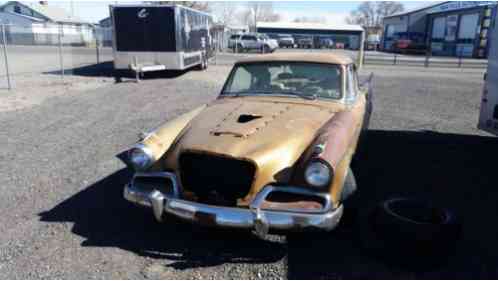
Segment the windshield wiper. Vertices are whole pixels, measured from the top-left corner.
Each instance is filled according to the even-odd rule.
[[[309,100],[314,100],[318,98],[318,95],[316,94],[306,94],[298,92],[290,92],[286,91],[284,92],[273,92],[275,93],[282,94],[288,96],[295,96],[303,98]]]
[[[237,97],[241,95],[245,95],[245,94],[249,95],[253,94],[254,95],[262,94],[271,95],[279,95],[303,98],[309,100],[314,100],[318,98],[319,97],[315,94],[311,94],[311,95],[297,92],[283,91],[270,91],[257,90],[253,91],[249,91],[229,92],[224,92],[223,94],[227,96]]]

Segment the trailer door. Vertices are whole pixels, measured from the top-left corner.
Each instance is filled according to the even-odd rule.
[[[126,52],[176,52],[175,27],[175,14],[174,7],[168,6],[159,7],[141,6],[135,6],[131,7],[114,7],[113,14],[115,29],[116,47],[117,51]]]
[[[491,41],[488,58],[488,67],[483,89],[479,121],[478,127],[483,130],[498,135],[498,30],[496,27],[496,22],[495,20],[493,30],[490,35]]]

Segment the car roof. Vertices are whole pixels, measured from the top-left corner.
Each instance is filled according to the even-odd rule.
[[[348,65],[354,63],[351,57],[345,54],[337,52],[320,53],[300,52],[288,53],[280,53],[266,54],[248,57],[241,60],[236,63],[237,64],[251,63],[262,62],[278,62],[282,61],[320,63],[342,65]]]

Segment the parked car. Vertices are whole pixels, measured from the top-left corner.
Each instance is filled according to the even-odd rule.
[[[319,41],[319,48],[334,48],[334,41],[332,39],[328,38],[320,38]]]
[[[301,38],[297,40],[298,49],[299,48],[313,48],[313,39],[308,37],[304,38]]]
[[[134,178],[124,188],[124,197],[129,201],[152,209],[156,219],[167,222],[169,216],[176,217],[195,224],[227,228],[253,230],[261,237],[274,230],[289,232],[315,229],[332,230],[338,225],[347,199],[357,188],[350,164],[361,135],[368,126],[372,107],[370,86],[359,87],[355,65],[348,55],[301,53],[271,54],[248,58],[235,64],[217,99],[169,121],[148,134],[129,150],[125,162],[135,170]]]
[[[234,34],[230,36],[228,40],[228,48],[230,49],[234,49],[237,43],[239,42],[242,35],[240,34]]]
[[[278,40],[279,46],[279,47],[284,48],[294,48],[295,44],[295,41],[293,37],[289,35],[281,35]]]
[[[276,40],[270,39],[269,37],[259,34],[244,34],[240,36],[240,37],[232,47],[233,51],[245,52],[253,50],[260,51],[266,53],[274,52],[277,47],[278,49],[278,44]]]
[[[423,33],[413,32],[400,32],[394,34],[394,41],[392,45],[392,51],[399,53],[411,53],[409,52],[418,53],[422,53],[426,51],[427,47],[426,48],[425,36]]]
[[[367,37],[365,49],[370,50],[378,50],[380,45],[380,35],[374,34],[372,34]]]
[[[259,34],[259,37],[264,40],[272,46],[275,46],[275,48],[278,48],[279,46],[278,40],[274,38],[270,38],[268,35],[264,34]]]

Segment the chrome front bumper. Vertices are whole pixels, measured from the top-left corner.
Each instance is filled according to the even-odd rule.
[[[337,226],[343,213],[343,206],[333,209],[328,194],[317,194],[306,189],[295,187],[279,187],[270,185],[263,188],[251,203],[249,208],[225,207],[210,205],[179,199],[179,191],[176,177],[173,173],[161,172],[162,173],[136,174],[134,178],[124,189],[124,199],[139,205],[152,208],[157,221],[162,221],[166,213],[185,220],[204,225],[216,226],[228,228],[251,229],[255,231],[257,235],[264,237],[270,230],[301,231],[310,229],[331,230]],[[279,192],[322,197],[326,203],[322,209],[315,211],[300,209],[279,210],[263,209],[261,205],[271,192]],[[151,189],[145,190],[134,184],[137,177],[156,177],[170,179],[172,186],[171,190],[167,192],[162,192],[157,189]]]

